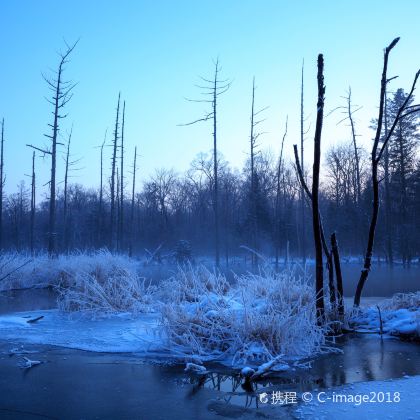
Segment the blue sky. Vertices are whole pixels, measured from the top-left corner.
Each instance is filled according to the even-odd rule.
[[[400,75],[393,87],[409,88],[415,71],[420,67],[420,1],[387,1],[203,1],[17,1],[2,2],[0,32],[1,69],[0,88],[0,117],[4,115],[6,127],[6,191],[14,191],[18,183],[30,170],[31,152],[24,144],[29,143],[41,146],[48,143],[44,135],[51,120],[51,108],[44,98],[49,93],[41,75],[56,67],[58,59],[56,52],[63,47],[63,37],[69,42],[81,38],[64,76],[78,82],[73,99],[67,108],[69,115],[62,125],[63,134],[74,122],[73,141],[73,157],[81,159],[82,169],[73,181],[96,187],[99,181],[99,150],[106,128],[112,133],[118,91],[126,101],[126,133],[127,159],[131,161],[135,144],[140,152],[140,177],[143,181],[157,168],[173,168],[179,172],[185,171],[198,152],[211,150],[211,124],[206,123],[189,127],[176,126],[201,116],[205,108],[202,104],[188,103],[183,97],[197,97],[198,75],[211,76],[213,69],[212,58],[219,56],[225,76],[233,79],[232,88],[220,100],[219,139],[220,151],[233,166],[241,167],[247,156],[252,76],[257,77],[256,107],[270,106],[262,129],[267,132],[261,139],[261,148],[278,153],[286,115],[290,116],[286,152],[291,156],[292,144],[299,141],[300,66],[305,58],[305,109],[310,123],[315,117],[316,91],[316,57],[321,51],[325,58],[326,109],[330,110],[343,103],[342,97],[351,84],[355,104],[364,105],[355,120],[362,144],[370,145],[369,121],[376,114],[383,49],[395,36],[402,36],[391,57],[389,76]],[[323,141],[324,150],[331,144],[349,139],[350,129],[343,124],[337,127],[340,115],[334,114],[326,119]],[[37,160],[40,186],[48,180],[49,159]],[[307,138],[307,164],[311,159],[312,130]],[[63,162],[60,157],[59,179],[63,177]]]

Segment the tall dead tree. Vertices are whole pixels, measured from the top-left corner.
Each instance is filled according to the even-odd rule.
[[[304,175],[304,135],[305,137],[304,128],[304,61],[302,62],[301,79],[301,96],[300,119],[300,162],[303,175]],[[303,186],[301,186],[300,193],[300,202],[301,224],[301,249],[303,262],[305,265],[306,259],[306,234],[305,211],[305,206],[304,191]]]
[[[356,242],[361,239],[360,228],[360,209],[362,198],[362,193],[360,161],[359,149],[357,143],[357,136],[355,127],[355,123],[353,115],[363,107],[352,104],[352,96],[351,87],[349,87],[347,95],[342,98],[346,100],[346,105],[338,107],[345,116],[336,124],[338,125],[347,120],[351,129],[351,138],[354,154],[355,194],[354,200],[357,206],[357,212],[355,216],[354,227],[354,233],[356,238],[358,238]],[[337,167],[341,163],[337,161]],[[353,174],[352,178],[354,178]]]
[[[409,105],[411,99],[420,73],[420,69],[415,75],[411,89],[404,102],[398,110],[387,134],[380,145],[384,115],[386,84],[387,86],[387,73],[389,54],[398,42],[400,38],[395,38],[385,50],[381,83],[379,110],[376,133],[373,143],[371,155],[371,170],[373,195],[372,212],[363,267],[357,286],[354,299],[354,307],[360,306],[360,300],[362,291],[369,274],[371,267],[375,234],[379,210],[379,181],[378,171],[381,160],[390,139],[398,123],[406,116],[412,113],[420,111],[420,105]]]
[[[314,140],[314,151],[313,174],[312,191],[308,189],[299,160],[297,145],[294,145],[294,150],[297,172],[303,189],[306,193],[311,202],[312,206],[313,236],[314,236],[316,271],[315,281],[316,297],[316,307],[318,323],[322,323],[325,316],[325,312],[323,282],[323,251],[325,252],[327,259],[329,274],[330,301],[334,309],[335,305],[335,291],[333,279],[333,257],[327,246],[321,219],[319,208],[319,183],[320,169],[321,147],[321,141],[325,95],[324,77],[323,74],[324,64],[323,55],[319,53],[317,63],[318,70],[317,75],[318,93],[316,126]]]
[[[258,176],[255,169],[255,161],[258,145],[257,140],[262,133],[256,131],[257,126],[265,120],[257,120],[258,115],[268,108],[267,107],[263,108],[258,111],[255,111],[255,92],[256,88],[255,83],[255,78],[254,76],[252,87],[251,115],[250,120],[250,197],[251,205],[250,204],[251,233],[252,249],[257,252],[258,246],[258,190],[257,192],[258,184]],[[252,263],[254,266],[257,262],[257,256],[255,252],[252,254]]]
[[[67,148],[65,160],[65,167],[64,186],[63,209],[63,213],[64,235],[64,249],[67,250],[68,248],[68,179],[69,175],[70,157],[70,147],[73,127],[72,126],[69,136],[67,144]]]
[[[123,103],[122,119],[121,130],[120,161],[120,201],[119,224],[119,245],[121,249],[123,244],[124,230],[124,138],[125,116],[125,100]]]
[[[384,175],[385,207],[385,219],[386,241],[387,258],[388,262],[392,267],[393,264],[393,228],[391,220],[391,204],[390,181],[390,165],[389,148],[389,144],[387,144],[384,151]],[[386,139],[388,135],[388,113],[387,106],[388,102],[387,97],[387,90],[385,87],[384,110],[384,134]],[[398,76],[395,76],[387,79],[386,84],[395,79]]]
[[[350,123],[351,128],[352,140],[354,151],[355,162],[356,178],[357,203],[359,206],[361,202],[361,184],[360,163],[359,150],[358,150],[356,134],[354,121],[353,114],[362,108],[358,107],[357,109],[352,109],[351,96],[351,87],[349,87],[348,95],[346,99],[347,99],[347,117]]]
[[[116,240],[116,199],[115,195],[116,179],[116,166],[117,152],[119,133],[119,124],[120,102],[120,92],[118,98],[116,113],[115,125],[113,143],[112,142],[113,151],[111,161],[111,171],[110,194],[110,233],[110,248],[115,250]]]
[[[97,226],[97,230],[98,244],[102,244],[102,240],[103,220],[103,154],[104,148],[106,141],[107,131],[106,129],[103,142],[101,146],[100,147],[100,185],[99,194],[98,211]]]
[[[334,239],[331,236],[332,249],[330,250],[327,243],[323,227],[321,214],[319,214],[320,228],[320,232],[322,247],[327,261],[326,266],[328,273],[329,296],[331,307],[334,310],[337,305],[337,299],[338,297],[338,310],[339,314],[344,314],[344,307],[341,308],[343,296],[342,291],[343,290],[342,283],[341,266],[339,256],[337,259],[338,253],[338,247],[335,233],[333,233]],[[312,204],[312,193],[307,185],[299,160],[298,148],[296,144],[294,146],[294,154],[297,174],[301,185],[310,203]],[[336,276],[337,282],[337,297],[334,283],[334,263],[335,265]]]
[[[136,167],[137,161],[136,163],[137,157],[137,147],[135,147],[134,156],[133,169],[132,190],[131,200],[130,219],[130,235],[129,252],[129,256],[132,257],[133,246],[134,232],[134,219],[135,199],[135,195],[136,175],[136,171],[137,165]]]
[[[215,67],[214,75],[213,79],[200,78],[205,85],[196,85],[199,89],[203,90],[202,94],[210,98],[208,99],[186,99],[189,101],[193,102],[210,104],[211,110],[202,117],[186,124],[180,124],[180,126],[187,126],[206,121],[212,121],[213,131],[213,187],[213,205],[214,215],[215,237],[215,263],[216,267],[220,267],[220,240],[219,199],[218,171],[217,128],[217,112],[218,98],[229,89],[231,85],[231,81],[228,79],[221,80],[220,75],[221,69],[218,58],[214,63]]]
[[[116,198],[115,196],[116,203],[116,211],[117,231],[117,235],[116,248],[119,252],[120,246],[120,236],[119,232],[120,220],[120,198],[119,200],[120,194],[120,182],[119,169],[117,166],[116,173]]]
[[[321,141],[325,93],[324,78],[323,74],[324,66],[323,54],[318,54],[318,72],[317,76],[318,92],[317,111],[316,126],[314,140],[313,182],[312,183],[312,208],[313,230],[315,249],[316,273],[315,281],[316,283],[316,304],[318,323],[324,319],[324,309],[323,274],[323,255],[321,235],[319,205],[319,182],[320,170],[321,148]]]
[[[288,125],[288,117],[286,117],[285,130],[282,138],[281,147],[277,168],[276,181],[276,189],[275,212],[275,261],[276,271],[279,267],[279,254],[280,238],[281,234],[280,230],[281,216],[280,211],[281,189],[281,179],[283,172],[284,167],[283,163],[283,159],[284,143],[287,135]],[[284,196],[283,201],[284,203]]]
[[[79,42],[77,40],[72,46],[66,44],[66,49],[64,53],[60,53],[60,59],[55,78],[51,79],[43,76],[49,88],[53,93],[52,99],[46,99],[53,107],[53,120],[52,124],[47,124],[51,127],[52,133],[43,135],[51,140],[51,147],[40,148],[32,145],[27,145],[30,147],[51,156],[51,175],[49,183],[50,187],[49,208],[48,239],[48,252],[49,256],[54,256],[56,252],[56,172],[57,150],[57,146],[63,144],[58,142],[58,138],[60,127],[59,121],[68,115],[62,113],[64,107],[71,99],[73,95],[72,91],[76,84],[69,81],[63,81],[63,73],[69,57],[71,53]]]
[[[3,190],[5,181],[4,176],[4,119],[3,117],[2,122],[1,138],[0,151],[0,250],[2,249],[3,243],[3,200],[4,194]]]
[[[35,163],[35,151],[33,151],[32,160],[32,165],[31,188],[31,195],[30,218],[30,245],[31,255],[34,255],[34,232],[35,220],[36,198],[36,186]]]

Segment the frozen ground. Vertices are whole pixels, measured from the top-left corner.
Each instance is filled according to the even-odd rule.
[[[5,340],[15,340],[23,343],[42,344],[47,344],[76,349],[99,352],[130,352],[153,355],[157,353],[163,356],[166,352],[158,329],[158,314],[141,314],[134,318],[128,314],[121,314],[99,320],[94,320],[79,314],[68,315],[54,308],[53,310],[45,310],[22,312],[0,315],[0,337]],[[41,316],[44,317],[35,323],[26,322]]]
[[[358,383],[342,387],[316,391],[312,392],[313,400],[309,403],[303,403],[296,409],[295,414],[298,419],[326,420],[336,419],[345,420],[380,420],[384,419],[407,420],[420,419],[420,406],[419,402],[420,376],[416,376],[397,380],[366,382]],[[366,401],[373,400],[377,402],[355,402],[361,400],[364,395]],[[343,402],[348,401],[353,399],[353,402]]]

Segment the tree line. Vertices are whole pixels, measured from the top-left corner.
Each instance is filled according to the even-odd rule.
[[[372,179],[371,154],[358,142],[357,125],[353,115],[361,109],[354,104],[350,88],[337,112],[343,112],[342,121],[349,124],[348,139],[337,143],[317,157],[317,165],[322,167],[322,176],[318,179],[306,169],[312,167],[304,153],[304,90],[302,65],[301,106],[301,139],[293,160],[285,159],[286,121],[279,156],[261,149],[258,141],[265,108],[257,108],[256,83],[254,78],[250,87],[250,115],[249,156],[242,169],[232,168],[221,154],[217,136],[217,103],[229,89],[231,80],[221,78],[220,62],[215,60],[213,77],[202,78],[204,98],[190,101],[207,103],[210,111],[201,117],[181,126],[210,122],[209,143],[213,149],[197,155],[185,173],[179,174],[169,169],[159,169],[147,178],[141,176],[137,151],[127,151],[124,145],[125,101],[118,94],[110,156],[105,153],[106,139],[98,150],[100,165],[97,189],[70,182],[70,172],[77,170],[78,161],[71,158],[71,130],[64,143],[60,143],[59,133],[75,84],[63,78],[65,67],[77,43],[65,46],[54,78],[44,78],[52,93],[50,101],[54,113],[47,136],[49,146],[27,145],[33,150],[30,183],[20,182],[15,193],[4,194],[5,174],[8,163],[3,144],[8,141],[5,121],[2,119],[0,152],[0,247],[4,250],[28,250],[34,253],[45,250],[52,254],[80,249],[107,248],[132,255],[159,249],[162,255],[174,249],[181,240],[190,244],[194,256],[215,253],[216,264],[230,261],[232,257],[247,255],[255,265],[259,254],[274,257],[277,265],[283,259],[316,257],[311,246],[313,233],[306,226],[319,223],[301,181],[309,185],[319,184],[317,204],[325,232],[336,232],[340,242],[341,253],[347,255],[362,255],[366,252],[373,197],[377,197],[379,223],[376,230],[375,252],[391,264],[398,258],[408,265],[420,255],[420,221],[416,216],[420,211],[420,163],[418,147],[420,121],[412,93],[395,87],[394,78],[385,80],[382,121],[371,120],[379,157],[376,164],[376,179]],[[51,159],[51,173],[48,197],[36,203],[37,192],[36,163],[40,155]],[[58,146],[64,150],[65,178],[58,181],[56,174]],[[402,118],[399,114],[402,107],[407,111]]]

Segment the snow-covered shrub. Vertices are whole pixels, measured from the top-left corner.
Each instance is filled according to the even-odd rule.
[[[197,356],[204,360],[228,359],[235,365],[243,365],[249,363],[260,363],[274,358],[281,354],[300,357],[312,355],[325,349],[324,344],[325,330],[317,325],[315,312],[314,291],[303,279],[297,279],[289,270],[282,273],[264,272],[258,275],[247,275],[238,277],[235,285],[230,287],[225,277],[202,268],[189,268],[185,270],[180,269],[177,275],[164,286],[163,295],[167,300],[161,307],[163,324],[168,340],[168,345],[173,351],[186,356]]]

